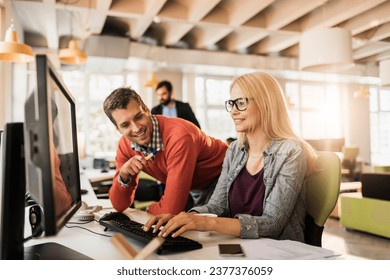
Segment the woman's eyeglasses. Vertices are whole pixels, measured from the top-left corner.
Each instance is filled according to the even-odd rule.
[[[235,106],[238,111],[244,111],[247,109],[248,99],[249,98],[238,98],[234,100],[229,100],[225,101],[225,107],[227,111],[227,112],[231,112],[234,106]]]

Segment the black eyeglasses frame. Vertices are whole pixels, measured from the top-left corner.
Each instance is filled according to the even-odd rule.
[[[226,100],[225,103],[225,107],[226,111],[230,113],[233,109],[234,105],[238,111],[245,111],[247,108],[248,103],[247,105],[249,99],[247,98],[241,97],[234,100]],[[245,108],[241,109],[239,107],[237,102],[243,100],[245,101]],[[228,106],[230,107],[231,105],[231,109],[229,111]]]

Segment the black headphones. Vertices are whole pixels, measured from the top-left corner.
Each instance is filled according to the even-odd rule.
[[[29,221],[31,226],[32,236],[30,237],[37,237],[42,235],[43,231],[43,227],[42,223],[43,217],[43,212],[42,208],[31,196],[27,191],[25,198],[25,207],[27,207],[31,206],[29,209]]]

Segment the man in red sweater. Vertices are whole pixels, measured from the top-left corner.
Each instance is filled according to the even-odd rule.
[[[190,193],[193,201],[193,206],[205,204],[213,191],[217,180],[221,172],[227,146],[224,142],[208,136],[192,123],[180,118],[170,118],[159,115],[152,115],[138,94],[130,88],[125,87],[114,90],[105,100],[103,106],[106,114],[122,135],[118,144],[116,158],[116,172],[109,195],[113,207],[120,212],[132,205],[139,178],[139,173],[143,171],[165,184],[164,194],[159,201],[149,206],[148,212],[155,215],[165,213],[176,214],[184,210]],[[144,159],[158,149],[160,150],[149,160]]]

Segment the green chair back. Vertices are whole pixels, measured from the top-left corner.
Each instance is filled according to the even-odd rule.
[[[374,165],[373,167],[373,171],[376,172],[381,173],[385,173],[390,172],[390,166],[384,166]]]
[[[322,246],[322,242],[321,242],[324,225],[329,216],[335,207],[338,199],[341,179],[341,165],[339,157],[333,152],[323,151],[319,151],[316,161],[316,165],[319,171],[310,175],[307,177],[307,213],[305,225],[305,242],[311,245]]]

